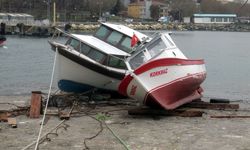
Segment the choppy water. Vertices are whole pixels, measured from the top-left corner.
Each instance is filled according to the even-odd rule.
[[[202,32],[197,31],[193,32],[173,32],[172,36],[177,45],[188,58],[204,58],[206,63],[207,71],[207,78],[203,86],[205,91],[204,96],[209,97],[214,97],[250,100],[250,33],[228,32]],[[25,37],[9,36],[6,47],[8,48],[0,47],[0,95],[27,94],[34,90],[48,90],[50,79],[54,54],[51,50],[46,38],[35,38]]]

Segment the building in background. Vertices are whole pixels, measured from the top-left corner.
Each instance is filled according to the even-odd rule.
[[[166,16],[168,15],[169,7],[168,5],[159,0],[137,0],[137,1],[128,5],[128,16],[133,18],[142,19],[151,19],[151,13],[150,9],[152,5],[157,5],[159,8],[159,15],[158,17]]]
[[[34,17],[31,15],[23,13],[0,13],[0,23],[4,23],[8,25],[16,25],[21,23],[27,25],[32,25],[34,22]]]
[[[237,15],[235,14],[194,14],[193,17],[193,22],[196,23],[213,24],[225,24],[234,23],[236,20]]]
[[[138,19],[140,18],[144,18],[145,14],[145,7],[144,2],[134,2],[136,3],[132,3],[128,5],[128,16],[134,18]]]

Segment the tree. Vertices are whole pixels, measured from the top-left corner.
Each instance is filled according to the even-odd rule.
[[[115,5],[116,4],[116,0],[88,0],[88,9],[93,17],[94,16],[98,15],[101,16],[102,14],[102,12],[110,11]]]
[[[180,14],[178,15],[182,17],[177,20],[179,20],[183,17],[187,17],[191,16],[198,11],[196,4],[197,3],[192,0],[173,0],[175,1],[171,1],[170,6],[172,11],[174,12],[178,12]]]
[[[110,13],[116,15],[121,11],[124,10],[124,7],[120,0],[117,0],[116,5],[111,9]]]
[[[159,9],[160,9],[159,5],[151,5],[150,7],[151,17],[155,20],[157,20],[159,17]]]

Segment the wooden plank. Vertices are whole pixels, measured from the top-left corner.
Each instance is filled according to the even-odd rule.
[[[239,104],[235,104],[221,103],[212,103],[201,101],[199,102],[192,102],[184,105],[181,107],[187,107],[196,108],[207,109],[222,110],[235,110],[239,109]]]
[[[41,110],[41,102],[42,98],[41,96],[41,92],[37,91],[33,91],[32,93],[31,100],[30,112],[29,114],[30,118],[39,118]]]
[[[140,115],[157,116],[173,116],[190,117],[201,117],[204,112],[199,110],[187,109],[181,109],[169,110],[159,109],[143,108],[137,108],[129,110],[128,109],[128,114],[131,115]]]
[[[6,112],[2,112],[4,113],[0,113],[0,121],[7,122],[8,120],[8,113]]]
[[[234,115],[226,115],[224,116],[210,116],[210,118],[250,118],[250,116],[246,116],[238,115],[240,116],[236,115],[238,116]]]
[[[8,118],[8,124],[13,128],[17,128],[17,123],[16,118]]]
[[[210,103],[225,103],[229,104],[230,102],[231,101],[227,99],[217,98],[211,98],[210,101]]]
[[[62,120],[66,119],[64,120],[69,120],[70,116],[70,114],[69,113],[65,113],[61,112],[59,114],[59,118]]]

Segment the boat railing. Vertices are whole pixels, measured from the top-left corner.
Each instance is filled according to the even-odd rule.
[[[75,39],[79,41],[80,43],[82,40],[75,36],[70,33],[69,33],[58,28],[55,28],[55,30],[51,39],[49,40],[52,41],[56,41],[61,37],[65,37],[63,38],[68,37],[70,37]]]
[[[79,50],[76,49],[72,46],[68,44],[67,45],[67,40],[68,42],[69,38],[72,38],[80,42],[79,43],[83,42],[82,41],[82,40],[75,36],[70,33],[69,33],[58,28],[55,28],[55,30],[52,37],[49,41],[50,43],[54,43],[53,42],[58,44],[59,42],[60,46],[62,44],[68,48],[66,49],[73,51],[71,50],[75,50],[79,52],[79,56],[81,53],[80,54]],[[81,44],[79,44],[79,49],[81,49]]]

